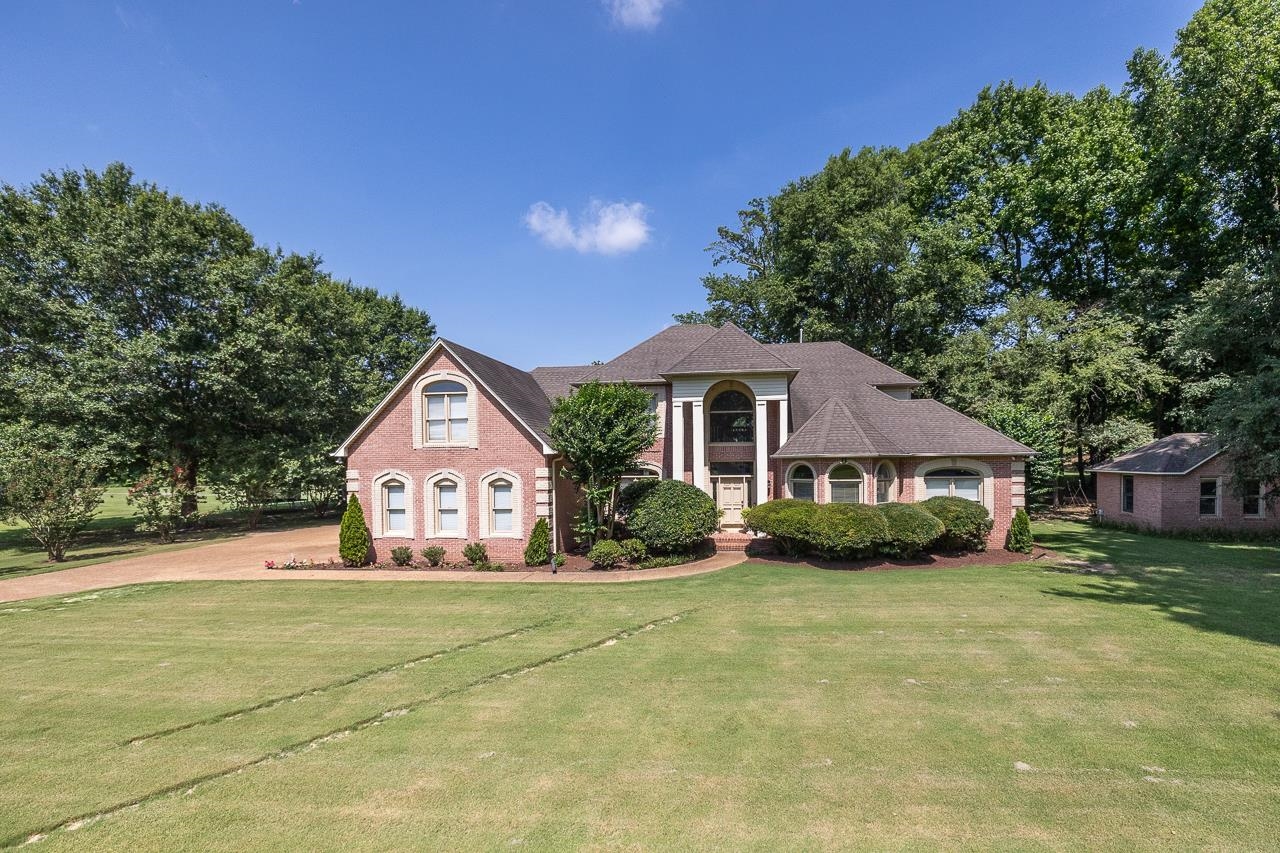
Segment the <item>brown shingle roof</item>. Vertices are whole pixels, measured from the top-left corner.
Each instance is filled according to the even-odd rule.
[[[546,444],[550,444],[547,432],[550,416],[550,401],[546,393],[531,374],[446,339],[441,339],[441,343],[459,358],[477,379],[491,390],[519,420],[523,421]]]
[[[1105,473],[1156,474],[1178,475],[1188,473],[1219,454],[1222,449],[1218,439],[1210,433],[1176,433],[1137,448],[1089,469],[1094,472]]]
[[[737,373],[793,373],[795,368],[731,322],[727,322],[694,349],[662,372],[666,376],[730,372]]]
[[[662,374],[715,333],[715,328],[708,325],[691,324],[670,326],[575,381],[575,385],[588,381],[648,383],[663,383]]]
[[[549,400],[554,400],[560,397],[567,397],[572,393],[574,384],[593,371],[597,369],[598,365],[576,365],[574,366],[556,366],[538,367],[531,370],[530,374],[544,391]]]
[[[831,397],[788,440],[774,455],[779,458],[832,457],[901,455],[901,449],[868,422],[863,427],[845,402],[837,397]]]

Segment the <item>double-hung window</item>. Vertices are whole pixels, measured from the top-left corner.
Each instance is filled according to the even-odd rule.
[[[1127,513],[1132,513],[1134,510],[1134,477],[1131,475],[1123,475],[1121,483],[1121,511]]]
[[[405,484],[393,480],[386,482],[383,486],[384,512],[384,531],[388,534],[407,532],[407,513],[405,495]]]
[[[465,443],[469,437],[468,404],[468,390],[462,383],[450,380],[442,380],[428,384],[424,391],[425,411],[425,439],[428,444],[450,444]]]
[[[1199,495],[1199,515],[1203,517],[1220,516],[1220,482],[1218,478],[1202,478],[1200,482]]]
[[[490,528],[493,533],[509,533],[513,531],[513,488],[511,483],[505,480],[495,480],[490,485],[490,503],[491,519]]]

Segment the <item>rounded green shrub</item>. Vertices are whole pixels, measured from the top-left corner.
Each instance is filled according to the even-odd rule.
[[[615,540],[601,539],[588,552],[587,557],[595,567],[602,569],[614,569],[626,561],[626,555],[623,546]]]
[[[1006,541],[1006,549],[1012,552],[1030,554],[1033,548],[1033,536],[1028,515],[1024,508],[1018,508],[1013,517]]]
[[[646,481],[641,480],[623,491],[627,509],[625,523],[629,531],[653,553],[687,552],[697,547],[718,527],[720,514],[711,497],[695,486],[678,480]],[[646,482],[653,482],[640,490],[635,488]]]
[[[412,563],[413,555],[412,548],[405,546],[398,546],[391,549],[390,553],[393,564],[399,567],[407,567]]]
[[[809,552],[809,531],[818,506],[814,502],[792,499],[777,499],[743,510],[742,516],[746,528],[769,536],[780,553],[792,556],[803,556]]]
[[[877,510],[884,516],[887,526],[887,541],[879,550],[884,555],[908,558],[916,556],[925,551],[944,535],[946,526],[936,517],[915,505],[899,503],[886,503],[878,506]]]
[[[645,477],[634,481],[620,491],[618,498],[618,514],[624,518],[629,515],[636,505],[655,487],[662,481],[656,478]]]
[[[863,504],[836,503],[818,505],[811,521],[808,539],[813,553],[825,559],[861,559],[871,556],[888,538],[888,527],[884,516],[873,507]]]
[[[433,567],[437,567],[442,564],[446,555],[446,549],[440,546],[428,546],[421,549],[420,554],[428,564]]]
[[[647,556],[647,550],[643,542],[635,538],[631,538],[620,541],[626,560],[631,563],[635,563],[645,559]]]
[[[945,532],[937,544],[939,548],[948,551],[982,551],[986,549],[986,538],[992,527],[993,523],[987,510],[982,504],[962,498],[945,496],[938,496],[923,501],[917,505],[937,518],[944,524]]]
[[[551,561],[551,549],[549,524],[546,518],[538,518],[531,531],[523,556],[526,567],[545,565]]]
[[[473,566],[478,566],[488,563],[488,558],[487,549],[484,543],[480,542],[469,542],[463,548],[463,555],[465,560]]]
[[[348,566],[365,566],[369,561],[370,538],[361,505],[356,495],[352,493],[340,524],[339,541],[339,555],[343,563]]]

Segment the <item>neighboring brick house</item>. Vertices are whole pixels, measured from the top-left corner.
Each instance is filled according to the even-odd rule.
[[[1152,442],[1090,469],[1096,476],[1098,513],[1103,519],[1158,531],[1191,530],[1273,530],[1280,526],[1274,507],[1268,507],[1263,484],[1255,480],[1236,484],[1231,481],[1227,457],[1214,435],[1202,433],[1178,433]]]
[[[673,325],[605,364],[521,370],[440,338],[335,453],[346,461],[348,491],[359,496],[380,558],[394,545],[442,544],[455,559],[467,541],[485,541],[491,559],[517,561],[536,518],[551,519],[557,547],[564,549],[578,499],[547,433],[552,401],[588,381],[628,382],[652,391],[660,435],[629,477],[680,478],[708,491],[722,511],[722,530],[740,532],[742,508],[783,496],[830,502],[917,501],[936,494],[953,494],[984,503],[995,520],[989,543],[1002,546],[1014,508],[1023,505],[1025,460],[1032,450],[936,401],[911,397],[918,381],[848,346],[832,342],[763,345],[733,325]]]

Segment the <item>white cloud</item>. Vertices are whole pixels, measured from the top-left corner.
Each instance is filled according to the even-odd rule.
[[[572,222],[567,210],[554,208],[544,201],[539,201],[529,207],[524,219],[526,226],[547,245],[556,248],[571,248],[581,253],[595,253],[607,255],[621,254],[634,251],[648,242],[651,228],[647,222],[648,209],[639,202],[621,202],[605,203],[593,200],[577,224]]]
[[[603,0],[604,5],[608,9],[615,24],[628,29],[653,30],[660,24],[664,7],[670,4],[671,0]]]

